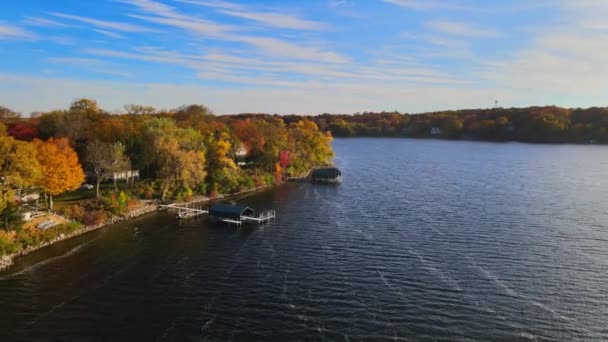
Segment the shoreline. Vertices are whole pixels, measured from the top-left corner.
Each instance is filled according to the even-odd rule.
[[[29,254],[51,245],[94,231],[106,227],[119,223],[130,221],[154,212],[165,211],[159,208],[160,200],[145,200],[151,203],[145,203],[145,201],[143,206],[119,216],[112,216],[105,222],[92,226],[86,226],[71,233],[67,234],[62,234],[53,240],[41,244],[36,246],[30,246],[16,253],[0,256],[0,273],[9,269],[14,265],[15,259]],[[264,190],[279,186],[281,184],[277,185],[264,186],[249,190],[247,190],[232,194],[221,194],[214,198],[210,198],[205,196],[195,197],[190,201],[186,202],[170,202],[173,204],[181,204],[204,203],[236,197],[243,195],[250,195],[258,192]]]

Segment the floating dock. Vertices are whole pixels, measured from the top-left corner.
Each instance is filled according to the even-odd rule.
[[[247,223],[262,224],[266,223],[276,218],[276,212],[273,210],[265,211],[256,216],[254,210],[247,206],[230,205],[222,204],[213,204],[208,210],[203,208],[201,205],[181,204],[172,204],[168,205],[160,205],[159,207],[164,209],[177,211],[177,218],[181,219],[197,217],[203,215],[208,215],[212,220],[235,225],[240,226]]]

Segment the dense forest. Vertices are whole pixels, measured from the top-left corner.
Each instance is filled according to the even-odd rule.
[[[73,102],[68,109],[34,114],[26,118],[5,107],[0,107],[0,228],[0,255],[49,241],[59,234],[72,232],[78,226],[70,224],[47,230],[23,230],[22,213],[27,205],[24,195],[35,193],[43,195],[46,210],[54,210],[78,224],[93,225],[104,222],[112,215],[121,215],[140,200],[150,199],[186,201],[199,194],[212,198],[222,194],[231,194],[280,183],[287,177],[302,175],[315,166],[329,164],[332,158],[331,135],[320,130],[314,122],[305,117],[287,122],[278,116],[216,116],[203,105],[190,105],[167,111],[159,111],[151,107],[139,105],[126,105],[123,113],[111,114],[102,110],[94,100],[82,99]],[[94,195],[69,206],[54,208],[53,199],[60,195],[82,189],[85,182],[95,189]]]
[[[399,136],[425,138],[430,137],[449,139],[559,143],[608,143],[608,108],[569,109],[551,106],[543,107],[476,109],[437,112],[409,115],[396,112],[366,113],[351,115],[333,115],[327,114],[311,117],[321,130],[331,132],[334,137],[376,136],[395,137]],[[289,122],[300,120],[301,116],[288,116],[283,119]]]

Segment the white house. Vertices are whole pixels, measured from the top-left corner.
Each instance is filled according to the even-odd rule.
[[[139,170],[124,170],[126,171],[114,172],[112,175],[112,179],[115,180],[123,180],[130,179],[139,178]]]

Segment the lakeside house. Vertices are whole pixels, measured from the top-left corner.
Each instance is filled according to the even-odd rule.
[[[112,180],[116,181],[119,180],[128,180],[138,178],[140,177],[139,172],[139,170],[124,170],[126,171],[113,172],[112,175]]]
[[[238,149],[235,152],[235,160],[238,166],[243,166],[247,164],[246,158],[248,154],[248,150],[247,149],[244,145],[240,145]]]
[[[442,132],[442,130],[438,127],[432,127],[430,130],[430,135],[434,137],[436,137],[441,136]]]

